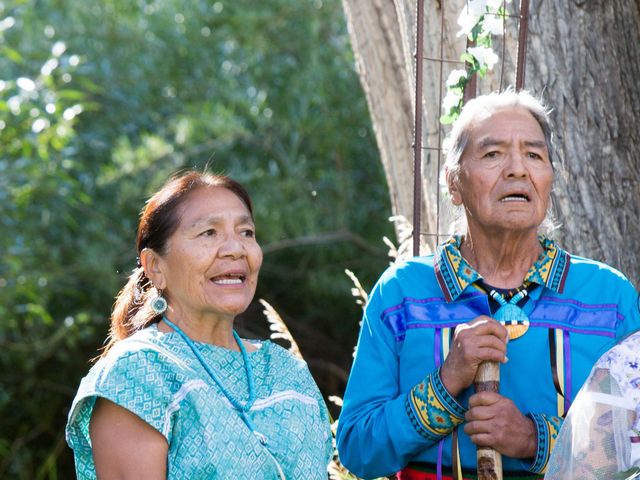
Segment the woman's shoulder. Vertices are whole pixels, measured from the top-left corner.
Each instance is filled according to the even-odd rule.
[[[115,386],[124,381],[144,381],[145,385],[151,381],[165,383],[173,378],[185,376],[189,367],[176,347],[161,333],[153,326],[139,331],[127,338],[117,342],[95,363],[81,383],[80,390],[98,391]]]
[[[163,361],[175,358],[176,354],[175,349],[169,341],[166,335],[158,331],[154,325],[137,332],[125,339],[116,342],[106,354],[98,362],[96,366],[100,365],[104,367],[117,364],[128,363],[132,361]]]
[[[624,395],[630,394],[636,402],[640,400],[640,331],[636,331],[619,342],[605,353],[598,361],[593,370],[593,376],[598,372],[606,371],[615,381],[615,383]]]
[[[632,364],[637,369],[640,362],[640,331],[635,331],[621,340],[604,354],[598,362],[607,365],[619,361],[627,361]]]
[[[594,370],[609,370],[614,377],[631,375],[637,384],[635,388],[640,387],[640,331],[636,331],[621,340],[608,350],[599,358],[594,367]]]

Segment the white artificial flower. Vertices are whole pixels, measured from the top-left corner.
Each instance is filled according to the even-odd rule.
[[[511,0],[486,0],[487,8],[488,6],[489,11],[494,12],[498,10],[500,8],[506,3],[511,3]]]
[[[458,18],[457,22],[461,29],[456,34],[458,37],[463,36],[470,36],[473,29],[480,19],[480,15],[473,13],[464,7]]]
[[[463,11],[467,11],[471,14],[479,16],[483,15],[486,11],[487,5],[489,0],[468,0],[463,8]]]
[[[497,62],[498,62],[499,58],[492,49],[487,47],[481,46],[467,48],[467,52],[471,54],[479,63],[481,69],[485,64],[490,71]]]
[[[456,107],[459,103],[462,96],[461,94],[450,91],[448,91],[445,97],[442,102],[442,108],[445,113],[450,112],[452,108]]]
[[[492,13],[490,13],[485,15],[482,24],[482,32],[481,36],[494,35],[502,35],[504,30],[504,24],[502,18]]]
[[[451,71],[446,81],[446,86],[448,87],[452,87],[456,85],[460,82],[460,80],[467,77],[467,73],[466,70],[462,69],[457,69],[452,71]]]

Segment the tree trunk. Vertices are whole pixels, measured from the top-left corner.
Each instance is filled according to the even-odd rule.
[[[553,109],[552,117],[557,155],[555,187],[552,195],[560,227],[559,237],[562,245],[575,254],[601,260],[622,270],[636,285],[640,277],[640,173],[639,155],[640,93],[636,87],[640,73],[640,14],[637,2],[632,0],[569,0],[562,2],[540,0],[531,2],[527,48],[525,88],[542,97]],[[343,0],[357,66],[367,99],[389,187],[394,215],[402,215],[412,222],[413,158],[412,144],[414,123],[416,0]],[[448,129],[439,125],[440,101],[444,95],[444,83],[450,71],[463,66],[457,61],[465,46],[465,38],[455,36],[459,28],[456,22],[465,0],[424,0],[424,7],[423,164],[422,239],[428,249],[433,248],[437,237],[447,233],[450,220],[448,199],[442,197],[439,176],[443,159],[439,149]],[[494,38],[494,49],[503,63],[478,83],[478,93],[487,93],[514,83],[518,22],[512,18],[507,20],[506,37]],[[518,14],[519,2],[513,0],[509,13]]]
[[[532,4],[527,68],[529,88],[539,92],[545,89],[545,95],[554,109],[553,116],[556,146],[566,171],[556,175],[554,201],[562,227],[561,236],[564,246],[577,254],[601,260],[623,271],[637,287],[640,277],[640,131],[640,93],[637,88],[640,75],[640,14],[637,1],[621,0],[577,1],[563,2],[545,1]]]

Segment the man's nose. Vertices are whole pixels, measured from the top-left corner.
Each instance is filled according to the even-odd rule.
[[[517,177],[519,178],[528,176],[528,171],[526,165],[526,154],[518,150],[514,149],[510,150],[507,156],[507,162],[505,166],[505,176],[510,177]]]

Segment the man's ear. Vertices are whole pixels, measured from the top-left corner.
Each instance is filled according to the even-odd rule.
[[[140,253],[140,261],[147,277],[157,289],[162,290],[166,289],[166,282],[163,270],[163,260],[155,251],[149,248],[144,248]]]
[[[448,191],[451,197],[452,203],[456,206],[460,206],[462,203],[462,198],[459,186],[457,179],[457,175],[453,174],[450,170],[445,170],[445,175]]]

